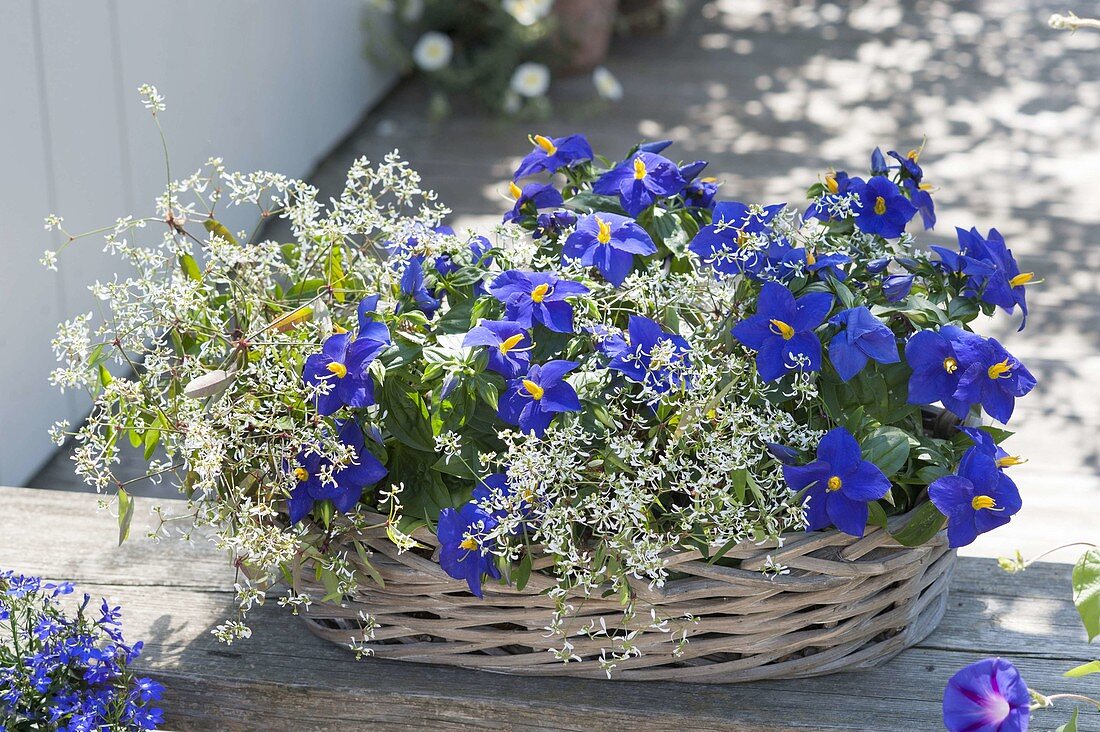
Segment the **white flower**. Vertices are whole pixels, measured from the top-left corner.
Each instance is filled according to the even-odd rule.
[[[154,116],[159,112],[165,111],[164,97],[158,92],[155,86],[147,84],[142,84],[139,88],[139,94],[142,100],[143,106],[147,109],[151,110]]]
[[[453,54],[453,44],[450,38],[445,34],[433,31],[429,31],[420,38],[414,47],[412,54],[415,64],[421,69],[428,72],[435,71],[445,68],[450,62]]]
[[[610,101],[620,101],[623,95],[623,87],[619,81],[606,67],[598,66],[593,72],[593,82],[599,96]]]
[[[526,26],[533,25],[547,16],[552,8],[553,0],[503,0],[503,8],[520,24]]]
[[[550,71],[545,65],[533,62],[528,62],[520,65],[515,69],[510,82],[510,88],[519,95],[530,98],[543,96],[547,92],[550,81]]]

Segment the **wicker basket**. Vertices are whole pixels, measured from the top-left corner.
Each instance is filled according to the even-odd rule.
[[[635,593],[664,617],[694,616],[686,644],[678,646],[669,633],[644,629],[633,641],[643,654],[617,663],[612,679],[731,683],[764,679],[805,677],[879,665],[929,635],[942,617],[956,557],[942,532],[925,545],[911,549],[896,544],[887,532],[875,527],[859,540],[835,531],[790,535],[782,546],[745,544],[736,546],[724,556],[741,561],[739,569],[707,563],[697,551],[677,552],[667,559],[674,574],[659,591],[638,582]],[[484,600],[470,595],[464,581],[451,579],[434,561],[413,551],[399,554],[382,529],[358,538],[375,552],[372,564],[385,580],[385,588],[371,585],[343,604],[315,603],[303,615],[312,633],[343,646],[355,639],[381,658],[449,665],[512,674],[605,678],[605,672],[593,659],[612,643],[580,633],[581,628],[604,617],[609,628],[621,624],[621,608],[616,598],[579,600],[566,628],[582,663],[563,663],[547,650],[561,647],[561,639],[545,633],[555,602],[541,592],[555,585],[552,578],[537,571],[551,564],[548,558],[539,559],[523,592],[488,581],[484,586]],[[326,594],[307,571],[296,578],[297,588],[317,598]],[[372,640],[365,640],[357,620],[361,610],[373,616],[379,625]],[[769,577],[759,572],[769,559],[790,568],[790,573]],[[436,546],[435,535],[423,530],[415,537],[425,545]]]

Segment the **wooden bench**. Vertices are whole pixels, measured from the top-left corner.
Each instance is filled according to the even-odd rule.
[[[225,647],[209,631],[234,614],[233,569],[205,540],[152,542],[143,537],[153,524],[148,501],[139,504],[130,541],[116,549],[117,528],[112,517],[95,509],[95,495],[0,487],[0,567],[78,583],[78,589],[122,605],[126,638],[146,641],[141,667],[168,687],[163,704],[172,730],[266,730],[455,729],[678,730],[939,730],[942,688],[955,669],[983,657],[1000,654],[1016,663],[1030,685],[1048,694],[1074,690],[1075,684],[1061,677],[1062,671],[1094,657],[1069,597],[1070,564],[1039,563],[1020,576],[1005,575],[992,559],[961,559],[945,619],[933,636],[879,669],[804,680],[724,686],[525,678],[375,659],[355,660],[351,652],[313,637],[290,613],[272,602],[250,615],[253,638]],[[1042,728],[1051,729],[1067,719],[1069,708],[1047,715]]]

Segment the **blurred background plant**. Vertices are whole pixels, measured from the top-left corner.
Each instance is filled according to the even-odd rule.
[[[423,0],[373,0],[382,14],[367,16],[368,56],[381,65],[395,66],[404,74],[421,74],[431,89],[427,110],[434,119],[448,116],[454,101],[467,98],[496,113],[529,118],[545,117],[551,109],[547,93],[555,76],[591,74],[595,95],[602,100],[617,101],[622,97],[622,85],[603,65],[613,31],[640,32],[660,29],[677,15],[678,2],[663,0],[629,0],[620,4],[620,0]]]

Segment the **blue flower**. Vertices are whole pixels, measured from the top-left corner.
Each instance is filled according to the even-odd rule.
[[[492,264],[494,258],[487,253],[493,248],[491,243],[483,236],[475,236],[469,243],[467,248],[471,256],[471,261],[474,266],[486,267]],[[435,258],[433,265],[437,273],[444,278],[458,272],[459,265],[454,263],[453,258],[448,254],[442,254]],[[450,227],[437,227],[436,231]]]
[[[787,287],[771,282],[765,282],[758,297],[756,314],[738,323],[732,330],[734,337],[745,346],[758,351],[756,362],[759,375],[765,381],[774,381],[791,370],[818,371],[821,365],[821,342],[813,331],[822,323],[833,306],[834,299],[829,293],[813,292],[796,299]]]
[[[837,427],[826,433],[818,444],[816,460],[804,466],[782,465],[782,471],[786,482],[793,491],[805,491],[807,531],[814,531],[833,525],[844,533],[859,537],[863,535],[869,516],[868,503],[883,498],[890,489],[890,482],[879,468],[871,462],[863,460],[859,444],[845,428]]]
[[[919,154],[919,150],[911,150],[904,156],[894,150],[890,150],[888,155],[898,161],[900,170],[903,171],[903,178],[910,179],[919,184],[923,178],[923,171],[921,167],[918,163]]]
[[[833,220],[833,207],[839,203],[851,193],[858,190],[866,184],[860,177],[850,177],[845,171],[838,171],[824,176],[824,183],[826,192],[811,204],[804,215],[804,219],[814,218],[826,223]]]
[[[930,192],[930,185],[917,182],[911,178],[907,178],[902,181],[902,185],[908,193],[911,202],[917,209],[921,216],[923,225],[926,230],[934,229],[936,221],[935,207]]]
[[[528,370],[532,342],[526,330],[514,321],[482,321],[467,333],[463,341],[463,347],[488,346],[488,368],[502,375],[506,379],[511,379]]]
[[[1011,251],[1007,247],[1003,236],[995,229],[990,230],[988,238],[982,237],[976,229],[967,232],[957,228],[961,253],[965,259],[963,270],[974,281],[974,289],[978,290],[982,301],[1001,307],[1010,313],[1019,305],[1023,316],[1019,330],[1024,330],[1028,313],[1025,286],[1033,282],[1034,272],[1021,272]]]
[[[571,211],[563,210],[537,214],[536,225],[532,235],[535,240],[545,237],[558,235],[566,228],[574,226],[577,221],[577,215]]]
[[[910,274],[898,274],[886,276],[882,283],[882,291],[887,302],[899,302],[908,296],[911,290],[915,280],[915,276]]]
[[[576,134],[557,138],[548,138],[541,135],[535,135],[529,138],[534,148],[528,155],[523,158],[513,176],[514,181],[541,171],[553,173],[564,167],[569,167],[592,159],[593,153],[589,143],[583,135]]]
[[[974,444],[975,448],[995,461],[997,467],[1001,469],[1021,464],[1027,461],[1019,456],[1013,456],[997,444],[990,433],[981,428],[960,426],[959,431],[967,435]]]
[[[685,207],[703,209],[713,209],[715,205],[714,199],[717,194],[719,185],[717,179],[710,177],[705,177],[690,182],[685,186],[681,194],[684,200]]]
[[[515,533],[522,533],[525,529],[534,512],[534,496],[523,496],[516,505],[513,489],[508,480],[507,473],[502,472],[489,475],[480,480],[472,492],[472,501],[488,510],[486,504],[491,500],[499,505],[501,498],[517,512],[522,521],[517,527]],[[503,520],[508,512],[500,508],[491,512],[492,516],[499,521]]]
[[[696,254],[704,264],[711,266],[715,271],[715,277],[738,274],[751,269],[758,263],[759,253],[750,246],[754,239],[770,233],[770,224],[785,204],[774,204],[762,208],[752,207],[740,202],[721,202],[715,205],[711,224],[702,227],[689,244],[689,250]]]
[[[876,147],[872,153],[870,171],[873,176],[884,176],[889,172],[889,168],[883,155],[880,148]]]
[[[525,213],[537,212],[538,209],[556,207],[563,205],[563,199],[561,194],[553,185],[540,183],[529,183],[521,188],[513,182],[509,184],[509,191],[514,201],[513,208],[503,216],[503,222],[510,222],[521,218]]]
[[[837,253],[818,255],[808,249],[803,251],[807,270],[824,279],[823,275],[827,273],[840,282],[847,278],[847,273],[843,267],[852,261],[848,255]]]
[[[1012,356],[996,339],[984,339],[972,348],[964,358],[968,365],[960,378],[954,398],[965,403],[981,405],[989,415],[1002,423],[1007,423],[1011,417],[1014,407],[1015,398],[1023,396],[1030,392],[1036,384],[1036,379],[1020,361]]]
[[[664,394],[672,389],[683,386],[686,380],[685,371],[691,367],[690,347],[686,340],[679,335],[665,331],[659,323],[641,316],[631,315],[628,323],[629,345],[624,342],[620,346],[616,344],[609,368],[619,372],[634,382],[644,384],[659,394]],[[605,354],[609,350],[604,343]]]
[[[956,672],[946,684],[943,699],[943,721],[948,732],[1026,732],[1029,723],[1031,699],[1028,687],[1015,667],[1010,663],[999,658],[991,658],[976,662]]]
[[[508,424],[518,426],[523,433],[533,433],[538,437],[542,436],[557,413],[580,411],[581,405],[574,389],[563,377],[576,367],[578,362],[562,360],[553,360],[541,365],[532,365],[525,377],[510,380],[506,391],[500,398],[498,406],[498,417]]]
[[[1020,510],[1022,503],[1016,485],[998,466],[996,460],[981,446],[969,448],[960,462],[957,473],[939,478],[929,486],[929,499],[947,519],[949,544],[953,548],[969,545],[980,534],[1009,523],[1011,517]]]
[[[660,198],[676,195],[683,189],[685,182],[676,165],[670,160],[654,153],[639,151],[600,177],[593,185],[593,192],[603,195],[617,195],[624,210],[631,216],[637,216]]]
[[[369,369],[370,363],[390,345],[389,331],[384,324],[370,319],[364,308],[368,304],[372,310],[377,297],[366,298],[360,306],[359,333],[355,339],[347,332],[331,335],[323,344],[321,353],[308,356],[303,368],[303,380],[314,387],[324,382],[332,384],[326,394],[316,394],[316,405],[321,415],[333,415],[342,405],[356,408],[374,405],[374,384]]]
[[[966,419],[972,403],[955,398],[960,378],[969,365],[967,360],[973,358],[974,348],[981,344],[982,338],[955,326],[945,326],[938,331],[922,330],[910,337],[905,346],[905,358],[912,371],[908,387],[908,400],[910,404],[927,405],[939,402],[961,419]]]
[[[540,272],[524,272],[517,270],[509,270],[499,275],[487,288],[490,294],[505,305],[505,319],[517,322],[523,328],[530,329],[536,321],[554,332],[573,333],[573,311],[566,298],[587,293],[589,289],[583,284],[559,278],[551,274]]]
[[[321,454],[316,447],[308,447],[299,453],[293,465],[287,464],[287,470],[294,478],[296,483],[287,502],[287,510],[291,523],[297,523],[311,511],[316,501],[330,500],[337,511],[347,513],[357,504],[365,487],[375,484],[387,474],[386,468],[366,449],[362,431],[355,420],[337,421],[337,438],[354,452],[355,462],[340,468],[332,473],[331,481],[325,479],[325,474],[332,470],[333,463]]]
[[[437,535],[440,544],[439,562],[442,569],[452,578],[466,581],[471,593],[482,598],[482,577],[487,574],[495,580],[501,576],[492,551],[497,543],[488,534],[497,527],[497,521],[475,503],[466,503],[460,509],[444,508],[438,516]]]
[[[414,257],[408,261],[399,283],[402,300],[398,305],[398,312],[403,312],[411,305],[413,309],[421,310],[428,318],[432,317],[441,304],[440,300],[426,287],[422,257]]]
[[[631,218],[611,213],[598,213],[585,216],[578,221],[575,231],[567,238],[563,248],[563,259],[577,259],[585,266],[595,266],[607,280],[616,286],[620,285],[634,266],[634,255],[652,255],[658,250],[648,233]]]
[[[828,322],[844,328],[832,338],[828,347],[829,358],[841,379],[846,382],[863,370],[869,359],[885,364],[900,362],[896,339],[892,331],[863,305],[840,312]]]
[[[856,226],[862,231],[889,239],[899,237],[903,232],[906,225],[918,211],[893,182],[883,176],[873,176],[864,185],[854,187],[859,199],[852,209],[856,216]]]

